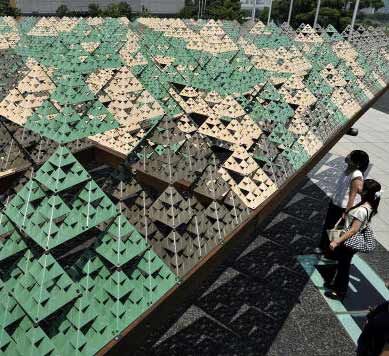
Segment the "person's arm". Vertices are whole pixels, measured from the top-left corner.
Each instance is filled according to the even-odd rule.
[[[357,219],[354,219],[350,228],[348,231],[341,235],[339,239],[335,240],[330,243],[330,249],[333,250],[348,239],[354,235],[359,231],[362,224],[362,222]]]
[[[377,315],[383,312],[385,312],[389,311],[389,301],[386,301],[375,308],[371,310],[367,316],[367,318],[368,320],[375,317]]]
[[[346,208],[346,211],[349,211],[354,205],[356,195],[361,193],[363,188],[363,181],[361,177],[360,177],[353,179],[350,184],[350,187],[348,201]]]

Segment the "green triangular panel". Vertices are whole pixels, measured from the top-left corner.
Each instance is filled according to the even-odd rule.
[[[1,261],[22,251],[26,249],[27,246],[22,238],[21,234],[15,229],[12,223],[4,213],[0,213],[0,261]]]
[[[274,86],[272,84],[268,83],[267,83],[262,90],[260,94],[260,97],[267,100],[277,101],[281,100],[281,96]]]
[[[18,269],[13,272],[11,292],[13,296],[23,309],[34,322],[39,322],[65,305],[76,298],[78,295],[76,288],[67,274],[50,254],[45,254],[38,258],[36,258],[28,251],[24,257],[18,264]]]
[[[58,103],[63,106],[71,105],[75,105],[94,100],[95,99],[94,95],[88,87],[82,77],[82,76],[73,73],[71,74],[62,75],[60,74],[54,78],[55,83],[58,85],[50,97],[51,100]]]
[[[156,301],[177,283],[177,278],[171,271],[167,266],[152,250],[148,250],[143,257],[138,266],[139,270],[141,271],[144,278],[145,278],[144,287],[147,291],[148,304],[152,304]]]
[[[83,112],[77,112],[73,107],[67,106],[57,114],[35,113],[26,122],[25,127],[41,135],[49,138],[61,144],[70,142],[110,130],[119,126],[118,122],[114,118],[112,114],[98,101],[93,101],[90,109]]]
[[[115,206],[97,185],[94,181],[89,181],[79,193],[74,200],[72,204],[72,211],[66,218],[63,223],[69,227],[68,233],[75,236],[116,216],[118,212]]]
[[[37,172],[35,176],[36,180],[53,192],[57,193],[90,179],[90,175],[85,170],[78,162],[67,148],[60,146],[57,150],[41,168]]]
[[[40,245],[43,249],[50,249],[66,241],[72,237],[66,234],[66,225],[61,224],[65,217],[70,213],[70,209],[58,195],[52,195],[52,196],[44,198],[40,204],[36,208],[33,214],[29,220],[25,229],[25,233]]]
[[[35,176],[31,179],[9,203],[5,211],[6,216],[24,233],[38,244],[42,249],[49,250],[71,239],[104,222],[108,222],[118,214],[116,207],[90,177],[90,176],[67,149],[60,146],[44,165],[37,171]],[[12,248],[15,253],[22,250],[24,246],[22,242],[17,245],[13,244]],[[70,200],[68,191],[74,189],[79,192]],[[12,241],[18,241],[18,234],[12,234]],[[9,233],[9,225],[6,224],[4,234]]]
[[[44,191],[35,180],[30,180],[8,204],[5,213],[9,219],[11,219],[19,228],[24,229],[24,228],[34,212],[34,208],[32,203],[39,201],[47,195]]]
[[[54,341],[58,348],[63,347],[70,350],[88,350],[88,354],[93,354],[104,345],[104,339],[118,334],[145,311],[164,294],[177,283],[177,279],[164,263],[151,249],[145,251],[131,261],[129,266],[118,269],[112,269],[112,264],[107,265],[103,258],[94,252],[94,248],[88,251],[74,264],[69,273],[72,279],[78,283],[82,295],[65,315],[66,321],[62,322],[61,327],[62,336],[70,336],[79,333],[80,337],[77,343],[76,339],[70,341],[70,345],[65,343],[63,337],[57,336]]]
[[[32,322],[28,317],[24,317],[22,321],[14,331],[13,330],[12,336],[13,340],[17,340],[16,344],[11,344],[7,350],[6,354],[13,355],[26,355],[26,350],[33,355],[43,355],[47,356],[55,354],[60,354],[60,350],[56,348],[52,341],[49,337],[40,326]]]
[[[6,327],[10,325],[16,321],[24,317],[25,314],[14,298],[9,292],[11,292],[7,288],[6,284],[0,280],[0,290],[2,297],[0,300],[0,317],[2,321],[2,327]],[[0,337],[2,343],[5,343]]]
[[[135,227],[128,222],[127,218],[120,214],[109,227],[99,238],[99,242],[96,251],[114,265],[119,267],[128,262],[145,251],[149,246],[144,237],[137,231]]]

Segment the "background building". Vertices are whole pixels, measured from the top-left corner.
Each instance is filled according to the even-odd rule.
[[[250,10],[253,8],[253,4],[255,0],[240,0],[242,10]],[[266,6],[268,6],[269,0],[256,0],[256,8],[261,10],[262,9]]]
[[[389,14],[389,0],[384,0],[384,7],[381,8],[377,10],[377,12],[382,13]]]
[[[54,14],[59,6],[66,5],[70,11],[88,11],[88,5],[92,3],[99,5],[101,7],[105,7],[112,3],[117,3],[124,0],[111,1],[113,0],[18,0],[14,1],[15,5],[21,10],[22,14],[28,15],[33,13],[48,14]],[[143,7],[153,14],[173,14],[179,12],[184,6],[185,0],[125,0],[131,7],[134,12],[141,12]]]

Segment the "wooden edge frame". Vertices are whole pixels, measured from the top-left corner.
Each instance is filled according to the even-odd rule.
[[[114,150],[99,143],[92,140],[89,141],[100,151],[103,151],[107,153],[109,155],[111,155],[121,159],[121,160],[125,160],[127,157],[127,155]]]
[[[235,229],[224,239],[223,243],[216,247],[202,260],[191,270],[184,276],[180,284],[174,287],[132,323],[117,337],[105,345],[96,355],[111,355],[128,354],[130,348],[140,344],[141,340],[147,337],[147,329],[140,327],[142,323],[151,321],[154,313],[160,315],[155,311],[161,312],[165,309],[169,309],[173,304],[176,305],[179,299],[185,299],[185,292],[201,282],[205,278],[209,271],[203,267],[213,264],[219,264],[232,248],[232,243],[226,244],[228,242],[238,236],[245,235],[249,231],[255,231],[255,229],[283,200],[302,180],[311,169],[317,164],[368,109],[372,107],[379,98],[389,89],[389,84],[372,99],[352,118],[315,153],[305,165],[290,177],[265,201],[250,214],[244,222]],[[158,322],[158,318],[154,316],[155,322]]]

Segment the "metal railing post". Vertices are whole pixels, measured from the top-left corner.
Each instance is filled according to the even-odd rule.
[[[270,0],[270,3],[268,15],[267,25],[271,24],[270,23],[271,16],[272,6],[272,0]]]
[[[313,26],[315,27],[317,25],[318,19],[320,8],[321,0],[317,0],[317,6],[315,15],[314,22]]]
[[[202,19],[204,16],[204,14],[206,7],[207,0],[204,0],[203,4],[202,15]]]
[[[255,21],[256,11],[256,0],[251,0],[253,1],[252,14],[252,19],[253,23]]]
[[[290,0],[290,4],[288,16],[288,19],[287,22],[289,26],[290,24],[292,14],[293,4],[293,0]]]
[[[359,4],[360,0],[356,0],[356,2],[354,8],[351,24],[351,28],[352,32],[354,30],[355,22],[359,8]]]

